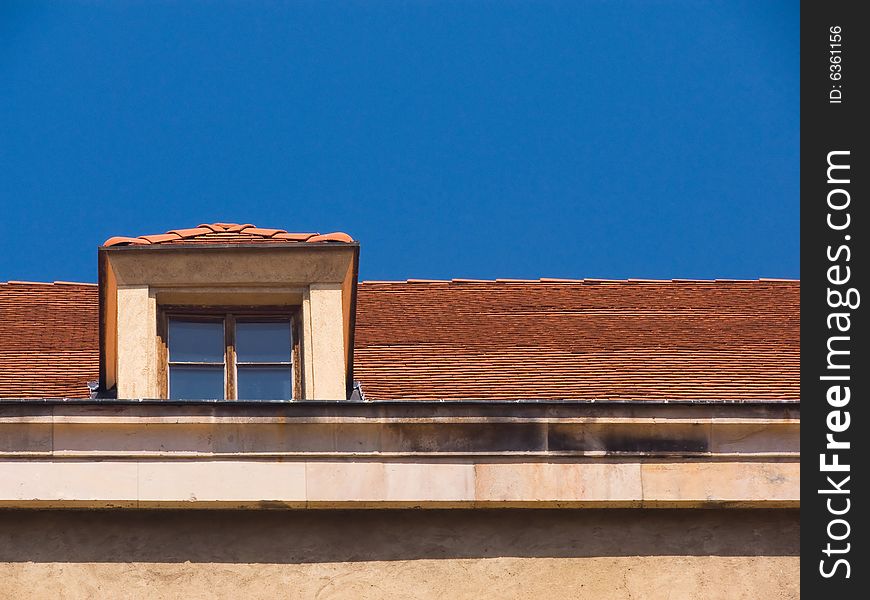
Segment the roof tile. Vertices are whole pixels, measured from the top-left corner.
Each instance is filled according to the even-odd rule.
[[[800,287],[798,282],[656,282],[656,286],[616,280],[593,286],[594,280],[571,282],[543,281],[506,286],[504,280],[442,284],[394,282],[364,282],[359,285],[353,372],[368,399],[597,399],[601,400],[678,399],[723,401],[736,400],[799,400]]]
[[[37,398],[54,397],[87,398],[89,394],[87,382],[98,379],[99,365],[98,324],[98,287],[92,284],[56,283],[10,283],[0,283],[0,398]]]
[[[198,225],[197,228],[206,228],[214,232],[223,232],[224,230],[223,224],[216,223],[214,224],[207,224],[203,223]]]
[[[340,232],[327,233],[329,234],[315,235],[307,240],[308,243],[321,242],[337,242],[350,243],[354,241],[347,233]]]
[[[260,228],[250,224],[214,223],[212,224],[201,224],[195,228],[175,229],[163,234],[146,235],[137,238],[120,236],[111,237],[102,245],[106,247],[113,246],[133,245],[194,243],[198,244],[255,243],[262,242],[281,243],[333,242],[352,243],[354,238],[343,232],[334,232],[325,234],[313,233],[289,233],[282,229]]]
[[[153,244],[157,244],[170,241],[181,239],[181,236],[176,233],[167,233],[165,234],[160,234],[144,236],[141,236],[141,238]]]
[[[183,229],[173,230],[168,233],[175,234],[184,239],[198,236],[214,232],[211,228],[201,226],[196,228]]]
[[[147,240],[138,238],[127,237],[123,236],[114,236],[105,241],[103,245],[108,247],[109,246],[122,245],[126,244],[137,245],[146,245],[152,243]]]
[[[291,241],[304,242],[315,236],[320,235],[317,233],[292,233],[283,232],[274,234],[271,239],[279,239]]]
[[[251,235],[258,235],[264,237],[271,237],[279,233],[286,233],[286,230],[276,229],[260,228],[252,226],[248,226],[239,232]]]
[[[226,232],[235,233],[240,232],[248,228],[255,227],[251,224],[222,224]]]
[[[653,286],[615,280],[606,285],[589,285],[585,282],[551,282],[508,285],[491,281],[446,283],[362,282],[358,290],[354,373],[368,399],[463,399],[468,400],[533,399],[775,401],[800,399],[800,285],[798,281],[666,282]],[[98,288],[91,284],[0,283],[0,397],[88,397],[87,382],[98,377]]]

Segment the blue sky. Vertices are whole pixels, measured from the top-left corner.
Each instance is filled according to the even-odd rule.
[[[19,2],[0,2],[0,206],[5,227],[0,240],[0,280],[96,281],[96,246],[109,236],[148,234],[215,221],[245,222],[297,231],[346,231],[361,241],[362,279],[540,277],[756,278],[799,277],[799,2],[614,0],[582,2]]]

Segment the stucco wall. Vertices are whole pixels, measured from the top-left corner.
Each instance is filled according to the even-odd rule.
[[[799,525],[797,510],[627,510],[277,511],[0,511],[0,598],[471,598],[705,599],[798,599]]]

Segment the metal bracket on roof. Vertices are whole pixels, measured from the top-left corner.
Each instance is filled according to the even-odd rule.
[[[366,401],[365,396],[363,392],[361,382],[354,380],[352,392],[349,399],[351,401],[364,402]]]

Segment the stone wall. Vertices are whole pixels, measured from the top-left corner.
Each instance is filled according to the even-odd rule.
[[[536,510],[276,510],[270,511],[136,510],[0,510],[0,598],[189,598],[343,598],[356,599],[381,598],[527,598],[632,599],[774,599],[799,598],[799,514],[797,510],[684,509]]]

